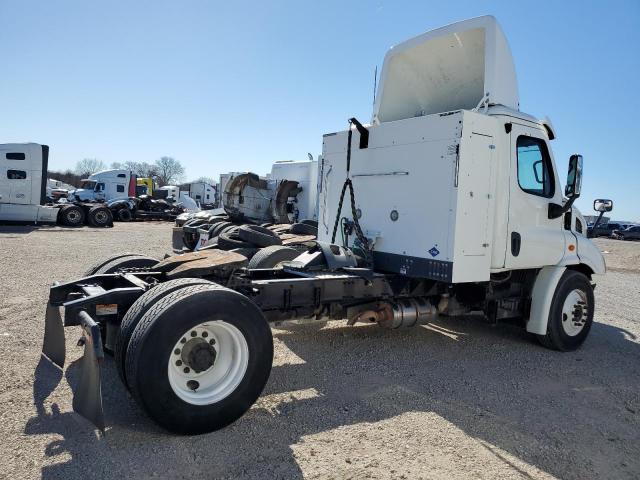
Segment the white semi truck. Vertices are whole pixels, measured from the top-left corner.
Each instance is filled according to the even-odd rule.
[[[126,253],[103,262],[81,279],[51,287],[43,353],[62,367],[65,350],[60,307],[64,307],[64,326],[81,325],[84,345],[83,384],[74,399],[74,408],[104,430],[99,364],[105,348],[113,351],[121,379],[148,415],[171,432],[194,434],[219,429],[241,417],[258,398],[269,376],[274,351],[270,322],[294,319],[305,321],[328,319],[370,323],[393,329],[417,326],[442,317],[482,311],[487,321],[517,323],[548,348],[573,351],[585,341],[594,319],[593,277],[606,273],[604,259],[596,246],[587,238],[584,218],[573,205],[581,190],[582,156],[570,156],[565,190],[550,147],[556,135],[550,123],[520,112],[515,70],[507,42],[494,17],[479,17],[434,30],[393,47],[385,57],[371,123],[367,126],[351,118],[348,130],[324,135],[319,195],[319,238],[315,246],[276,268],[248,269],[243,255],[212,249],[158,260]],[[593,206],[602,213],[613,208],[610,200],[597,200]]]
[[[83,179],[81,188],[70,191],[68,197],[70,201],[93,202],[104,202],[123,198],[136,197],[137,177],[133,172],[123,169],[112,169],[97,172],[90,175],[87,179]]]
[[[39,224],[60,224],[68,226],[80,226],[86,223],[98,227],[111,226],[113,220],[110,211],[104,206],[91,203],[78,202],[62,204],[47,204],[47,175],[49,146],[33,143],[22,144],[0,144],[0,222],[7,222]]]

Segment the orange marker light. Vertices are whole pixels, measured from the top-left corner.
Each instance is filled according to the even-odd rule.
[[[568,250],[572,252],[575,250],[575,245],[571,244],[568,246]]]

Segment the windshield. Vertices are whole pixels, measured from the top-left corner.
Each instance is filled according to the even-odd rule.
[[[82,182],[81,187],[82,189],[93,190],[95,186],[96,182],[94,181],[88,181],[88,180]]]

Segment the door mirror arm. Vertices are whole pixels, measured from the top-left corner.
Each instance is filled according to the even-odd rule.
[[[561,217],[565,213],[570,210],[574,202],[579,196],[579,195],[569,198],[568,201],[563,205],[559,205],[554,203],[550,203],[548,209],[548,219],[555,219]]]

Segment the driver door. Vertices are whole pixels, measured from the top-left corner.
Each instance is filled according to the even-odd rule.
[[[563,228],[563,218],[548,219],[549,203],[562,204],[563,197],[549,146],[544,132],[540,129],[513,123],[510,135],[511,174],[510,183],[510,197],[507,248],[504,267],[511,269],[536,268],[559,263],[563,257],[565,248],[565,238]]]

